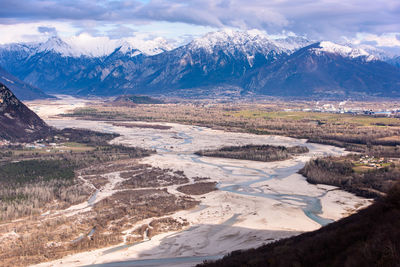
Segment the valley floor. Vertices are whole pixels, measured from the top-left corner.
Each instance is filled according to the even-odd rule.
[[[103,100],[84,100],[61,95],[58,100],[43,100],[26,103],[53,127],[64,130],[52,131],[52,135],[31,143],[7,143],[0,154],[0,198],[0,266],[25,266],[35,264],[39,266],[192,266],[205,260],[215,260],[232,251],[256,247],[284,238],[315,230],[369,206],[374,201],[344,191],[334,186],[311,184],[298,172],[312,159],[328,156],[341,158],[348,154],[343,148],[322,144],[309,143],[306,139],[283,137],[281,132],[258,132],[260,126],[276,128],[287,123],[280,118],[271,119],[247,114],[252,118],[236,116],[228,106],[220,106],[213,110],[205,106],[165,104],[161,107],[150,105],[119,108]],[[196,152],[232,146],[239,150],[248,144],[257,147],[268,145],[303,148],[301,154],[293,153],[276,161],[252,161],[234,158],[207,157]],[[329,120],[329,127],[323,129],[311,120],[293,123],[293,129],[324,131],[338,126]],[[359,126],[364,133],[376,128],[378,136],[384,131],[368,120],[368,126]],[[160,119],[158,111],[164,111],[172,108],[168,118]],[[338,128],[348,133],[351,127],[344,121]],[[388,136],[396,133],[397,128],[391,126]],[[105,107],[92,114],[94,107]],[[331,132],[340,137],[342,132]]]
[[[207,178],[211,178],[204,181],[215,181],[219,190],[202,195],[191,197],[200,204],[195,207],[171,213],[167,216],[182,224],[183,230],[173,229],[155,235],[133,244],[123,240],[114,246],[71,255],[55,261],[40,264],[39,266],[70,266],[103,264],[120,261],[129,261],[129,265],[152,266],[190,266],[197,262],[222,256],[232,250],[255,247],[278,239],[317,229],[328,223],[346,216],[370,204],[371,200],[360,198],[331,186],[315,185],[308,184],[303,176],[296,173],[312,157],[327,155],[340,155],[345,154],[343,149],[330,146],[306,143],[302,140],[277,136],[264,136],[241,133],[232,133],[195,126],[165,123],[157,124],[168,126],[163,129],[116,126],[108,122],[66,119],[47,119],[48,124],[58,127],[78,127],[107,132],[116,132],[122,135],[111,143],[155,149],[159,152],[138,162],[157,168],[181,171],[188,177],[190,183]],[[229,159],[200,157],[192,153],[204,149],[212,149],[228,145],[247,145],[245,144],[298,145],[306,145],[311,152],[284,161],[274,162],[260,162]],[[121,188],[123,180],[111,173],[103,176],[107,179],[105,187],[96,197],[96,201],[110,197],[117,192],[115,188]],[[177,190],[178,185],[172,185],[155,187],[179,198],[186,196]],[[87,202],[70,208],[69,212],[80,212],[88,208]],[[159,217],[154,217],[135,222],[131,229],[150,222]],[[153,124],[144,122],[140,124]]]

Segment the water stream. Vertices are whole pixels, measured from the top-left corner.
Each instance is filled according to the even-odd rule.
[[[262,169],[254,168],[246,165],[246,161],[237,160],[237,163],[225,163],[221,160],[212,162],[209,158],[195,155],[192,146],[195,141],[194,133],[198,134],[203,132],[206,128],[190,126],[190,130],[186,131],[182,130],[161,132],[162,130],[147,131],[144,135],[140,135],[140,129],[129,129],[132,133],[131,137],[126,129],[121,132],[121,127],[116,127],[109,124],[96,122],[96,124],[89,124],[85,127],[90,128],[90,125],[96,125],[96,130],[100,130],[106,132],[119,132],[124,136],[126,144],[131,140],[149,140],[150,145],[146,142],[147,147],[156,150],[159,156],[163,157],[171,153],[183,162],[193,163],[200,167],[203,166],[216,168],[226,175],[226,179],[217,185],[219,190],[229,192],[234,194],[271,199],[280,203],[300,208],[309,219],[323,226],[332,222],[333,220],[322,217],[322,210],[321,199],[328,192],[325,191],[319,195],[312,196],[295,193],[282,193],[266,189],[261,182],[276,179],[281,180],[295,173],[303,167],[304,163],[300,161],[288,167],[274,169],[273,174],[267,172]],[[149,266],[168,265],[196,262],[200,262],[209,259],[215,259],[221,257],[221,255],[208,256],[178,257],[170,258],[138,260],[95,265],[91,266]],[[228,227],[234,225],[241,215],[237,213],[227,220],[219,225]],[[135,245],[123,245],[104,251],[105,255],[123,249],[133,246]],[[95,201],[96,197],[96,192],[88,201],[89,205]],[[194,212],[200,211],[207,208],[207,205],[203,205],[193,211]],[[311,152],[314,151],[314,144],[307,144]],[[198,226],[195,225],[183,232],[195,230]],[[240,177],[240,182],[235,181],[234,177]],[[189,149],[174,149],[182,146]],[[62,125],[59,121],[58,128]],[[81,127],[85,125],[82,121]],[[72,126],[67,124],[65,127]]]
[[[272,175],[267,173],[261,169],[251,168],[243,165],[239,166],[224,164],[211,163],[203,160],[203,157],[194,154],[180,153],[176,153],[180,158],[185,161],[189,160],[195,163],[205,165],[216,167],[220,169],[229,176],[249,177],[247,181],[232,185],[217,184],[219,190],[225,191],[242,195],[262,197],[276,200],[282,203],[290,204],[292,205],[297,202],[307,217],[323,226],[333,222],[333,220],[321,217],[322,211],[322,206],[320,200],[327,192],[325,192],[318,196],[311,196],[294,194],[266,193],[262,189],[255,186],[255,184],[272,179],[281,179],[286,177],[290,174],[295,173],[302,168],[304,164],[300,162],[296,165],[278,169],[275,170],[276,174]],[[173,150],[167,148],[171,145],[163,143],[162,145],[156,145],[152,146],[159,154],[168,153],[173,153]],[[179,145],[189,144],[193,142],[193,137],[184,132],[180,132],[176,135],[184,140]],[[254,174],[246,174],[240,173],[236,174],[234,170],[243,170],[247,173],[256,173]],[[162,136],[154,136],[151,140],[160,140]],[[201,127],[196,127],[197,130],[202,131]]]

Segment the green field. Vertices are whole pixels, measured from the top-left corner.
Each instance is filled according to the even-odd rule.
[[[228,112],[227,115],[231,115],[236,117],[251,118],[263,118],[267,120],[274,119],[279,119],[291,121],[318,121],[322,123],[339,124],[355,124],[359,126],[400,126],[400,119],[394,118],[379,117],[375,117],[360,115],[329,113],[313,112],[293,111],[287,112],[283,111],[271,112],[265,112],[257,110],[242,110],[238,111]]]

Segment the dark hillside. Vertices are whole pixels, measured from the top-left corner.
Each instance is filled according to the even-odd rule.
[[[0,139],[4,139],[13,141],[32,140],[50,132],[51,128],[38,116],[15,97],[15,96],[7,87],[0,83]]]

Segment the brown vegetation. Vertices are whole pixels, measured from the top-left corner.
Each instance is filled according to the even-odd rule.
[[[18,218],[22,216],[32,216],[38,214],[42,209],[47,207],[52,209],[65,207],[81,202],[89,196],[93,190],[82,185],[75,173],[79,169],[94,165],[101,163],[124,159],[130,159],[149,155],[153,152],[142,149],[112,145],[103,144],[83,152],[70,152],[39,154],[34,154],[34,152],[22,153],[18,153],[20,148],[9,148],[7,155],[2,158],[3,163],[0,167],[0,221]],[[95,188],[105,182],[100,179],[95,184]],[[92,141],[89,142],[104,143],[101,141]],[[53,201],[57,201],[57,205],[51,204]],[[18,161],[20,162],[8,163],[12,161]]]
[[[146,124],[140,123],[142,124],[136,123],[128,123],[116,122],[112,122],[110,123],[114,126],[120,126],[130,128],[145,128],[163,130],[167,130],[172,128],[171,126],[161,125]]]
[[[386,163],[382,164],[382,167],[369,167],[368,164],[360,164],[361,155],[347,155],[349,156],[337,157],[326,157],[311,160],[298,172],[306,177],[308,182],[316,184],[317,183],[337,186],[345,190],[364,197],[375,198],[385,195],[396,182],[400,180],[400,165],[398,162],[394,163]]]
[[[70,253],[122,243],[122,231],[133,225],[140,220],[146,218],[163,216],[180,209],[191,208],[198,203],[189,197],[177,197],[164,190],[121,191],[95,204],[92,210],[70,214],[64,210],[74,204],[85,203],[96,190],[103,190],[110,182],[105,174],[112,172],[121,172],[126,174],[139,168],[143,173],[141,177],[160,177],[158,185],[154,183],[150,185],[159,186],[165,181],[173,185],[175,177],[178,184],[189,180],[182,174],[175,174],[170,170],[153,169],[147,165],[137,165],[135,158],[150,155],[154,151],[108,144],[116,135],[97,133],[91,131],[66,129],[58,132],[57,136],[48,136],[40,142],[45,145],[54,142],[58,146],[63,146],[64,142],[76,142],[71,144],[82,148],[69,151],[52,150],[45,153],[36,149],[29,149],[16,145],[7,147],[2,151],[0,169],[0,220],[4,221],[0,225],[0,261],[2,266],[24,266],[62,257]]]
[[[197,183],[181,186],[177,188],[178,191],[188,195],[201,195],[217,190],[216,185],[218,184],[215,182],[203,182],[201,183]]]
[[[186,226],[187,222],[183,220],[179,221],[169,217],[163,217],[179,210],[192,208],[199,203],[188,196],[177,196],[170,193],[165,189],[128,189],[120,186],[126,181],[132,179],[131,172],[140,171],[142,177],[148,177],[147,182],[156,187],[161,186],[165,181],[160,177],[167,177],[168,184],[173,185],[175,177],[177,185],[189,179],[181,172],[173,172],[169,169],[164,170],[147,165],[139,164],[134,160],[119,160],[90,166],[76,171],[80,178],[80,186],[96,185],[99,192],[109,185],[108,174],[117,173],[129,174],[119,183],[115,185],[115,192],[110,196],[100,200],[92,205],[93,209],[70,215],[61,211],[68,206],[60,206],[62,202],[57,199],[52,201],[48,199],[59,213],[51,213],[45,216],[40,216],[44,209],[39,209],[35,216],[26,217],[13,222],[0,224],[0,260],[4,266],[24,266],[35,263],[56,259],[72,253],[119,244],[123,241],[124,234],[128,244],[139,241],[165,231],[177,231]],[[149,224],[140,225],[140,221],[155,217]],[[159,184],[149,181],[154,177],[159,177]],[[87,201],[90,196],[86,194],[84,199],[80,199],[79,203]],[[121,233],[128,230],[128,234]]]
[[[170,170],[163,169],[151,167],[150,165],[139,165],[134,168],[136,169],[123,172],[120,174],[122,178],[125,178],[124,182],[120,184],[119,188],[125,188],[123,189],[132,188],[137,188],[154,187],[167,186],[175,184],[184,184],[189,182],[189,179],[181,172],[174,172]]]
[[[146,105],[131,107],[103,106],[94,106],[87,108],[76,109],[73,114],[65,115],[94,120],[98,119],[103,120],[166,122],[171,122],[202,126],[231,131],[273,135],[281,135],[298,138],[304,138],[312,142],[333,145],[343,147],[350,151],[360,152],[379,157],[383,156],[390,157],[400,157],[400,151],[398,147],[400,143],[399,139],[394,137],[400,136],[400,120],[395,118],[377,118],[361,115],[316,113],[310,112],[281,112],[282,108],[289,105],[283,103],[279,105],[273,104],[266,105],[248,104],[236,104],[233,108],[223,104],[217,104],[210,106],[187,104],[176,104]]]
[[[177,197],[167,192],[167,190],[151,189],[145,189],[141,190],[126,190],[118,192],[96,204],[94,208],[97,214],[96,220],[98,224],[106,224],[110,221],[114,221],[128,216],[130,221],[138,221],[152,217],[157,217],[174,212],[174,211],[191,208],[198,204],[198,203],[189,197]],[[109,212],[103,213],[104,210],[109,210]]]
[[[151,237],[161,233],[173,231],[178,231],[182,229],[184,227],[189,225],[189,224],[185,219],[181,222],[175,219],[170,217],[166,217],[166,218],[157,219],[152,221],[149,225],[150,227],[148,233],[148,237],[151,238]]]

